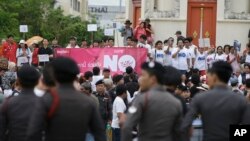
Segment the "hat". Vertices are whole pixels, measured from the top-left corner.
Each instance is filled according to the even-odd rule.
[[[180,31],[176,31],[175,36],[176,34],[181,35],[183,33]]]
[[[119,81],[123,79],[123,75],[117,75],[113,76],[113,81],[115,84],[119,82]]]
[[[80,72],[79,67],[78,69],[77,63],[73,60],[69,58],[64,57],[60,57],[55,59],[51,62],[52,67],[54,70],[55,77],[57,81],[62,83],[67,82],[73,82],[75,80],[77,76]],[[65,67],[66,66],[68,67]]]
[[[130,20],[126,20],[124,24],[130,24],[131,26],[132,22],[131,24]]]
[[[25,40],[20,40],[19,44],[26,44]]]
[[[164,75],[166,71],[162,64],[158,63],[159,62],[155,62],[151,61],[153,62],[146,62],[141,65],[142,70],[143,70],[156,77],[159,84],[163,84],[165,83],[165,79],[163,73]]]
[[[101,78],[101,80],[97,81],[95,85],[98,86],[96,85],[104,84],[104,82]]]

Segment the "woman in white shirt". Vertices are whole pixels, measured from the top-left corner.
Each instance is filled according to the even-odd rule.
[[[223,51],[223,50],[222,46],[218,46],[217,48],[217,52],[215,56],[215,59],[213,60],[218,61],[227,61],[227,58]]]
[[[113,133],[112,141],[120,141],[121,137],[121,130],[119,125],[121,117],[124,116],[125,110],[126,110],[126,106],[124,100],[127,96],[127,90],[125,85],[118,85],[116,88],[116,97],[113,104],[113,115],[111,127],[112,127]]]
[[[22,39],[19,43],[19,47],[17,49],[16,54],[17,62],[18,66],[20,66],[24,64],[29,64],[29,60],[31,57],[31,51],[28,47],[25,41],[23,40]]]
[[[211,49],[208,53],[207,57],[206,58],[207,68],[211,68],[213,61],[214,63],[215,57],[215,50],[216,49],[212,48]]]

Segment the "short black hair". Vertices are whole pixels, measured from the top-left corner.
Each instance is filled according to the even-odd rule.
[[[221,81],[225,83],[228,83],[229,80],[233,71],[232,67],[231,66],[231,65],[224,61],[218,61],[213,63],[211,68],[209,70],[208,68],[208,73],[215,74],[219,79]]]
[[[155,46],[156,46],[161,43],[162,45],[162,41],[158,40],[155,44]]]
[[[72,37],[71,35],[70,40],[77,40],[77,38],[73,36]]]
[[[222,46],[218,46],[217,49],[217,51],[220,47],[223,51],[223,47]]]
[[[136,43],[138,43],[138,40],[136,38],[132,38],[131,42],[132,41]]]
[[[84,78],[88,80],[89,78],[93,77],[93,73],[90,71],[88,71],[84,73]]]
[[[225,46],[224,44],[224,52],[226,48],[229,48],[230,51],[230,45],[226,44]]]
[[[93,43],[99,43],[101,41],[95,40],[94,39]]]
[[[140,36],[141,39],[146,40],[147,40],[147,36],[143,34],[143,35]]]
[[[129,39],[132,40],[132,37],[130,36],[125,39],[127,40]]]
[[[197,74],[193,74],[191,77],[191,82],[195,85],[201,84],[200,83],[200,76]]]
[[[111,72],[110,69],[106,68],[105,69],[104,67],[103,72]]]
[[[181,82],[181,73],[175,68],[171,66],[166,66],[165,69],[166,73],[165,71],[165,77],[164,75],[165,81],[165,85],[169,86],[173,86],[176,87],[181,84],[182,80]]]
[[[108,41],[114,41],[114,39],[113,38],[109,38]]]
[[[115,89],[116,89],[116,95],[119,96],[127,92],[127,90],[126,85],[122,84],[118,85],[117,85]]]
[[[100,73],[100,68],[98,67],[94,67],[93,70],[93,75],[99,75]]]
[[[246,87],[249,88],[250,88],[250,79],[247,79],[245,83],[246,83]]]
[[[72,83],[75,79],[76,81],[77,76],[80,72],[80,70],[76,62],[70,58],[66,57],[59,57],[55,59],[51,62],[54,72],[55,78],[59,83]],[[68,67],[65,67],[66,66]]]
[[[168,39],[165,39],[167,40],[164,40],[163,44],[164,42],[164,44],[168,43]]]
[[[141,67],[142,69],[143,70],[149,73],[149,75],[154,76],[155,76],[159,84],[164,84],[165,82],[164,83],[165,78],[161,76],[164,74],[165,74],[165,69],[160,63],[156,62],[146,62],[144,63],[143,63]]]
[[[14,38],[14,36],[10,34],[10,35],[7,36],[7,38],[12,38],[10,37]]]
[[[131,66],[128,66],[126,69],[126,73],[129,74],[133,73],[134,70],[133,69]]]
[[[39,72],[33,67],[32,67],[28,65],[25,65],[21,67],[17,72],[17,77],[21,86],[23,87],[21,88],[34,88],[38,83],[40,76]]]
[[[247,67],[250,69],[250,64],[249,63],[245,63],[244,66],[244,68]]]

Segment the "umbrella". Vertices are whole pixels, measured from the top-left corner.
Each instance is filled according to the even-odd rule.
[[[35,42],[33,41],[40,42],[44,39],[42,37],[38,36],[34,36],[30,38],[26,41],[26,42],[28,46],[30,46]]]

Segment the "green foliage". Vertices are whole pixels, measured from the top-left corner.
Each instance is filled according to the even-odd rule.
[[[6,38],[7,34],[12,34],[18,38],[16,39],[21,39],[22,35],[19,31],[19,25],[23,24],[28,25],[29,31],[26,35],[27,38],[37,35],[39,35],[50,40],[54,38],[58,39],[60,44],[64,46],[68,43],[70,36],[74,36],[78,38],[79,44],[82,39],[86,39],[90,41],[91,37],[91,33],[87,32],[87,27],[88,21],[82,21],[80,17],[66,16],[63,15],[63,11],[59,8],[54,10],[53,5],[55,4],[55,0],[0,0],[0,38]],[[99,29],[95,34],[95,39],[99,40],[103,38],[103,31]]]

